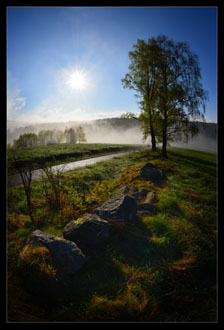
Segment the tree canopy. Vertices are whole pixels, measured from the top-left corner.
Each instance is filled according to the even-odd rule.
[[[140,40],[133,46],[134,50],[129,52],[129,58],[130,60],[129,71],[122,80],[123,87],[135,90],[136,96],[140,99],[139,103],[141,111],[139,118],[142,122],[143,136],[146,137],[151,135],[152,145],[152,149],[155,150],[156,139],[163,142],[162,147],[163,154],[166,158],[166,152],[167,142],[175,138],[178,133],[183,134],[186,138],[190,135],[197,134],[197,127],[193,121],[199,119],[204,119],[205,109],[205,102],[207,99],[207,92],[203,90],[201,79],[201,71],[199,65],[198,56],[191,51],[189,45],[185,42],[176,42],[164,35],[160,35],[156,38],[152,37],[147,42]]]
[[[65,143],[74,144],[78,142],[86,142],[86,138],[84,130],[82,126],[80,126],[76,128],[78,129],[70,128],[65,128],[64,132],[60,130],[56,129],[50,130],[41,130],[38,134],[32,133],[27,133],[21,134],[17,140],[15,139],[13,143],[15,147],[26,147],[39,146],[51,144],[56,144]]]

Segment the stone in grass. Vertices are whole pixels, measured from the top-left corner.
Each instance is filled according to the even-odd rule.
[[[102,206],[96,209],[95,209],[94,213],[98,215],[101,218],[107,220],[111,222],[110,220],[120,222],[126,222],[134,220],[136,217],[137,209],[137,205],[136,200],[134,197],[126,195],[125,196],[117,195],[113,195],[110,199],[105,202]]]
[[[150,213],[154,213],[155,209],[153,205],[149,203],[141,203],[143,204],[138,204],[138,211],[146,211]]]
[[[138,200],[142,200],[141,199],[145,198],[148,192],[148,190],[144,188],[140,191],[135,192],[131,195],[134,197]]]
[[[30,244],[34,246],[44,246],[49,249],[50,253],[51,253],[52,259],[58,269],[64,273],[68,275],[72,275],[78,271],[82,267],[85,262],[85,256],[75,243],[61,238],[59,238],[39,230],[36,230],[32,232],[30,239]]]
[[[108,222],[104,220],[99,218],[96,214],[85,214],[81,221],[75,222],[77,221],[72,221],[64,228],[63,233],[63,237],[66,239],[74,242],[81,246],[98,245],[104,244],[109,237],[109,227]]]
[[[117,194],[121,195],[124,194],[128,194],[130,189],[130,187],[126,186],[122,186],[117,192]]]
[[[142,167],[140,171],[141,175],[143,178],[156,184],[165,183],[167,179],[166,175],[163,171],[158,169],[156,166],[151,163],[147,163],[144,167]]]

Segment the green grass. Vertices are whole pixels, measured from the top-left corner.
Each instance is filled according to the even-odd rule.
[[[35,169],[38,169],[42,163],[50,162],[53,165],[57,165],[63,163],[75,161],[79,160],[98,156],[130,149],[131,148],[136,147],[136,145],[109,144],[98,143],[96,144],[86,143],[84,144],[63,144],[40,146],[30,147],[26,147],[18,148],[12,147],[8,149],[7,159],[8,165],[8,176],[19,172],[18,171],[15,164],[20,164],[20,166],[26,167],[30,165]]]
[[[25,195],[21,186],[10,188],[8,192],[8,269],[9,273],[8,304],[10,321],[52,321],[89,322],[93,321],[182,322],[215,322],[217,317],[216,294],[216,234],[217,230],[216,215],[216,154],[171,148],[168,151],[168,159],[163,159],[160,150],[153,153],[148,150],[133,153],[108,161],[66,172],[63,177],[62,209],[60,213],[49,211],[42,193],[42,183],[37,181],[32,184],[32,201],[35,206],[34,223],[30,223],[26,208]],[[81,218],[84,213],[93,211],[94,207],[93,200],[100,205],[119,189],[123,185],[131,185],[157,192],[156,213],[151,216],[143,216],[129,224],[122,224],[113,228],[109,239],[104,247],[84,250],[87,260],[83,268],[73,277],[63,277],[53,267],[46,250],[30,250],[26,248],[31,232],[36,228],[61,237],[64,226],[71,220]],[[167,184],[156,186],[140,177],[139,170],[149,160],[167,173]]]

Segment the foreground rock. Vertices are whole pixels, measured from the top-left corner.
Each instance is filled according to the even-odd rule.
[[[109,227],[108,222],[104,220],[99,218],[96,214],[90,215],[92,214],[86,214],[81,221],[78,222],[72,221],[67,225],[63,231],[63,237],[66,239],[74,242],[81,246],[96,245],[100,245],[106,242],[109,237]]]
[[[161,183],[165,183],[167,179],[167,178],[165,174],[162,170],[159,170],[156,166],[151,163],[147,163],[143,168],[141,168],[140,172],[142,177],[147,180],[152,182],[153,183],[157,184]]]
[[[72,275],[82,267],[85,261],[85,256],[75,243],[64,239],[55,237],[47,233],[43,232],[39,230],[35,230],[31,235],[30,240],[30,244],[34,246],[44,246],[50,250],[53,261],[58,269],[64,273],[70,275]]]
[[[126,195],[122,196],[123,195],[114,195],[108,200],[100,207],[96,209],[95,209],[94,213],[98,215],[101,218],[107,220],[111,220],[121,222],[126,222],[134,220],[136,217],[137,209],[137,205],[136,200],[134,197]]]
[[[117,192],[117,194],[122,195],[128,194],[130,190],[130,187],[128,186],[122,186]]]

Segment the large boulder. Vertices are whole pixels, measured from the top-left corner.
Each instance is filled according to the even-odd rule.
[[[104,220],[99,218],[96,214],[85,214],[81,220],[77,222],[76,221],[72,221],[64,228],[63,233],[63,237],[66,239],[74,242],[81,246],[98,245],[105,243],[109,236],[109,227],[108,222]]]
[[[110,199],[105,202],[102,206],[96,209],[95,209],[94,213],[98,215],[99,217],[109,221],[111,220],[121,222],[125,222],[134,220],[136,217],[137,209],[137,205],[136,200],[134,197],[126,195],[122,196],[123,195],[113,195]]]
[[[30,244],[34,246],[44,246],[49,249],[52,257],[53,261],[58,269],[64,273],[70,275],[72,275],[78,271],[82,267],[85,262],[85,256],[75,243],[64,239],[53,236],[47,233],[43,232],[39,230],[36,230],[32,232],[30,239]]]
[[[153,183],[157,184],[161,183],[165,183],[167,179],[166,175],[163,171],[158,169],[156,166],[151,163],[147,163],[144,167],[141,168],[140,172],[142,177],[147,180],[152,182]]]

